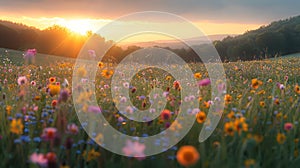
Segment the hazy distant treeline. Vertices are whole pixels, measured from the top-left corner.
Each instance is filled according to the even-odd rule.
[[[220,41],[215,41],[213,42],[222,60],[234,61],[239,60],[246,60],[261,59],[273,57],[277,54],[281,54],[281,55],[300,52],[300,16],[289,18],[289,19],[277,21],[253,31],[249,31],[241,35],[234,37],[227,37]],[[36,48],[39,53],[49,54],[76,58],[83,45],[90,36],[96,36],[98,44],[101,45],[113,44],[113,41],[107,41],[102,37],[89,32],[85,35],[74,34],[67,29],[56,25],[48,28],[44,30],[40,30],[35,28],[9,22],[5,21],[0,21],[0,48],[6,48],[18,50],[25,50],[29,48]],[[106,58],[116,62],[118,62],[128,54],[141,48],[137,46],[130,46],[125,49],[115,45],[108,51]],[[167,48],[182,57],[185,61],[196,62],[201,61],[190,48],[173,49]],[[205,45],[199,45],[199,47],[205,48]]]
[[[223,59],[234,61],[239,59],[244,60],[261,59],[273,57],[277,54],[280,55],[284,55],[293,53],[300,52],[300,16],[295,17],[275,22],[273,22],[267,26],[264,26],[256,30],[250,31],[238,36],[234,37],[228,37],[220,41],[214,41],[214,44],[217,50]]]

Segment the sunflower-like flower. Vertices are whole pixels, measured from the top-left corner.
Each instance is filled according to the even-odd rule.
[[[255,78],[251,80],[251,85],[253,89],[258,89],[259,87],[260,86],[264,83],[256,78]]]

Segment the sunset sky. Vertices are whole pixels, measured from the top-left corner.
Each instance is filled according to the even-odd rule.
[[[180,0],[150,0],[146,1],[138,0],[64,0],[16,0],[10,1],[0,1],[0,19],[23,23],[30,26],[34,26],[41,29],[48,27],[54,24],[64,26],[76,32],[83,34],[88,30],[96,31],[102,26],[124,15],[134,12],[146,11],[151,10],[168,12],[176,14],[189,20],[202,30],[206,35],[219,34],[240,34],[248,30],[252,30],[276,20],[288,18],[299,14],[300,1],[296,0],[217,0],[190,0],[186,1]]]

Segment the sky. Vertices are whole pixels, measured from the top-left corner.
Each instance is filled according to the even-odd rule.
[[[8,20],[22,23],[42,29],[50,26],[56,24],[64,26],[72,30],[83,34],[88,30],[96,31],[101,27],[110,22],[120,17],[134,12],[149,11],[160,11],[173,13],[185,18],[190,21],[202,30],[206,35],[219,34],[241,34],[246,31],[256,29],[273,21],[299,15],[300,0],[185,0],[96,0],[0,0],[0,19]]]

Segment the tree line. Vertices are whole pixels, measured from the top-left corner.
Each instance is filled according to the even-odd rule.
[[[293,53],[300,52],[300,16],[298,16],[274,22],[266,26],[263,26],[256,30],[248,31],[241,35],[233,37],[229,36],[222,40],[214,41],[213,43],[219,54],[222,61],[230,61],[245,60],[262,59],[274,57],[276,55],[283,55]],[[97,42],[99,45],[110,45],[114,43],[113,41],[109,41],[97,34],[88,31],[86,35],[79,35],[74,33],[63,27],[56,25],[50,27],[43,30],[40,30],[33,27],[28,27],[24,25],[4,21],[0,21],[0,47],[5,48],[19,50],[25,50],[29,48],[36,48],[39,53],[49,54],[75,58],[84,44],[92,36],[97,37]],[[138,46],[130,46],[125,49],[117,45],[115,45],[106,53],[106,58],[119,63],[125,56],[141,48]],[[186,46],[184,47],[175,49],[173,48],[165,48],[179,55],[187,62],[197,62],[201,61],[192,49]],[[205,48],[205,44],[195,47]]]
[[[221,41],[214,41],[214,44],[222,59],[231,61],[242,60],[247,60],[260,59],[271,58],[277,55],[283,55],[295,53],[300,52],[300,16],[292,17],[287,19],[274,22],[266,26],[263,26],[256,30],[249,31],[241,35],[234,37],[227,37]]]

